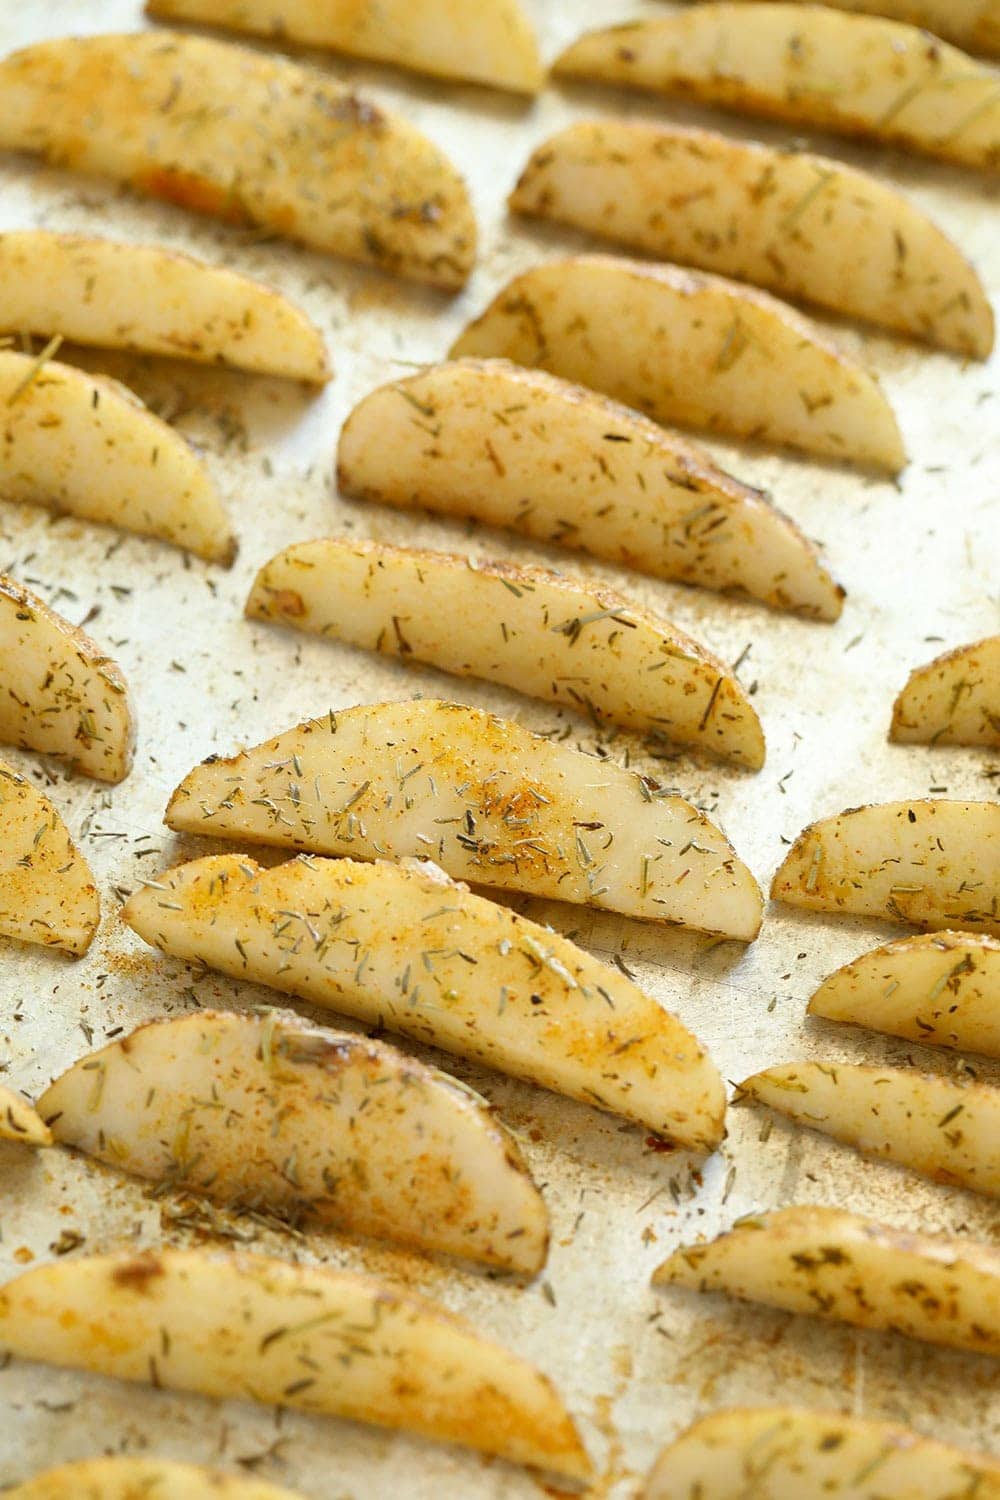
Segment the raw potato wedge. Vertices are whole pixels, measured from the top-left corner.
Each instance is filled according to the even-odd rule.
[[[236,555],[236,542],[222,499],[195,452],[179,434],[153,414],[123,384],[49,359],[43,362],[9,350],[0,350],[0,499],[37,505],[165,541],[228,567]]]
[[[543,85],[544,76],[534,32],[518,0],[478,0],[471,6],[464,0],[379,0],[378,5],[329,3],[325,0],[147,0],[146,13],[160,18],[217,25],[287,41],[374,59],[442,78],[480,83],[517,92],[536,94]]]
[[[303,1500],[296,1493],[273,1485],[249,1475],[231,1475],[189,1464],[151,1458],[115,1457],[75,1461],[46,1471],[4,1492],[6,1500]]]
[[[1000,55],[1000,8],[995,0],[822,0],[825,4],[844,11],[859,12],[891,18],[926,30],[961,47],[989,54]]]
[[[840,617],[844,592],[825,569],[814,545],[765,495],[720,470],[705,453],[637,413],[580,386],[500,360],[463,360],[441,364],[376,389],[355,406],[340,433],[336,477],[340,492],[357,499],[475,519],[634,567],[644,573],[720,590],[740,590],[776,608],[831,622]]]
[[[920,1074],[911,1070],[836,1063],[801,1062],[768,1068],[741,1083],[741,1093],[788,1116],[792,1120],[854,1146],[862,1152],[906,1165],[936,1180],[992,1196],[1000,1196],[1000,1089],[972,1082]]]
[[[35,152],[57,165],[112,177],[138,190],[235,224],[250,225],[404,276],[452,289],[465,283],[475,256],[476,228],[465,185],[447,158],[410,124],[354,94],[319,71],[282,58],[193,35],[148,30],[129,34],[60,38],[31,45],[0,60],[0,146]]]
[[[831,1020],[849,1022],[912,1040],[1000,1058],[1000,941],[981,934],[941,931],[893,941],[861,956],[829,976],[810,999],[809,1013]]]
[[[290,1014],[240,1015],[202,1011],[187,1017],[154,1021],[78,1061],[49,1087],[37,1106],[57,1140],[126,1172],[217,1198],[227,1204],[330,1224],[343,1230],[532,1274],[544,1264],[548,1247],[548,1213],[513,1140],[486,1106],[452,1079],[377,1041],[312,1026]],[[236,858],[213,861],[223,887]]]
[[[1000,1495],[1000,1465],[987,1456],[970,1453],[894,1424],[835,1413],[779,1406],[720,1410],[694,1423],[665,1449],[651,1469],[642,1500],[748,1500],[804,1500],[819,1496],[840,1500],[961,1500],[997,1500]]]
[[[954,162],[992,170],[1000,166],[1000,77],[988,67],[922,30],[895,21],[791,3],[701,4],[673,15],[616,26],[586,34],[568,48],[553,64],[556,76],[589,78],[680,96],[735,110],[871,139]]]
[[[985,358],[993,347],[994,314],[977,273],[950,239],[915,206],[876,178],[826,157],[738,140],[710,131],[628,120],[577,121],[541,144],[535,150],[508,201],[512,211],[569,224],[663,260],[677,261],[748,281],[795,300],[803,300],[917,337],[964,355]]]
[[[52,1133],[34,1108],[19,1095],[5,1086],[0,1085],[0,1139],[19,1142],[34,1146],[50,1146],[53,1142]]]
[[[711,1149],[722,1139],[725,1102],[721,1079],[703,1048],[681,1023],[617,970],[609,968],[551,930],[472,893],[428,862],[373,863],[306,857],[266,870],[242,855],[220,855],[181,865],[132,895],[123,909],[124,920],[148,942],[177,957],[275,988],[528,1080],[591,1105],[610,1110],[693,1149]],[[531,1254],[523,1242],[508,1246],[509,1253]]]
[[[742,685],[727,666],[679,629],[600,583],[565,577],[541,568],[474,559],[455,554],[338,538],[295,544],[273,557],[258,573],[246,604],[247,617],[275,622],[411,662],[425,662],[452,673],[497,682],[543,700],[564,704],[592,718],[663,736],[755,770],[764,765],[765,747],[760,721]]]
[[[1000,804],[928,798],[863,806],[812,823],[800,834],[773,878],[770,897],[798,907],[891,920],[928,928],[966,926],[1000,935]]]
[[[465,1446],[577,1480],[587,1480],[592,1469],[574,1424],[550,1382],[527,1362],[478,1335],[467,1323],[429,1301],[396,1291],[380,1281],[312,1265],[294,1265],[266,1256],[164,1248],[146,1252],[129,1251],[57,1261],[15,1278],[0,1289],[0,1347],[27,1359],[215,1397],[235,1397],[359,1420]]]
[[[127,685],[118,665],[82,630],[71,625],[30,590],[0,574],[0,741],[62,757],[83,773],[105,782],[119,783],[131,769],[134,748],[135,726]]]
[[[979,745],[1000,748],[1000,634],[943,654],[924,666],[914,669],[894,703],[889,739],[904,743]]]
[[[1000,1357],[1000,1251],[986,1244],[896,1230],[834,1208],[804,1204],[745,1218],[718,1239],[678,1249],[654,1272],[654,1285],[676,1284],[704,1292],[722,1291],[736,1298],[863,1327],[892,1330],[920,1340]]]
[[[21,941],[58,948],[79,957],[87,951],[100,921],[100,900],[90,867],[71,839],[64,821],[48,798],[10,767],[0,760],[0,933]]]
[[[624,913],[642,920],[674,922],[750,942],[760,929],[763,901],[755,880],[720,830],[694,806],[643,777],[532,734],[514,722],[460,704],[424,699],[356,707],[307,722],[231,758],[213,756],[189,773],[172,795],[164,819],[173,830],[363,859],[431,858],[451,877]]]
[[[806,452],[899,471],[906,461],[895,417],[875,377],[845,355],[799,313],[764,292],[722,278],[677,267],[595,255],[551,261],[515,277],[454,343],[450,356],[504,357],[591,387],[663,421],[789,445]]]

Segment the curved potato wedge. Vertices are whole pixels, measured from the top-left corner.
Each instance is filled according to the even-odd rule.
[[[0,574],[0,741],[63,757],[83,773],[105,782],[119,783],[130,772],[134,748],[135,725],[127,684],[117,664],[82,630],[71,625],[30,590]]]
[[[823,566],[814,544],[765,495],[717,468],[707,454],[631,410],[582,387],[502,360],[463,360],[441,364],[374,390],[353,409],[340,432],[336,478],[341,492],[357,499],[475,519],[634,567],[644,573],[721,590],[740,590],[774,607],[821,620],[839,619],[845,593]]]
[[[352,1233],[400,1241],[418,1248],[533,1274],[544,1264],[548,1247],[548,1213],[513,1140],[488,1108],[452,1079],[377,1041],[314,1027],[291,1014],[241,1015],[203,1011],[190,1016],[154,1021],[78,1061],[48,1088],[38,1104],[56,1139],[125,1172],[193,1190],[235,1205],[328,1223]],[[238,879],[239,859],[218,859],[207,884]]]
[[[0,350],[0,497],[7,501],[37,504],[85,519],[160,539],[227,567],[234,559],[237,545],[221,497],[195,452],[179,434],[153,414],[125,386],[48,359],[45,363],[9,350]]]
[[[800,1062],[769,1068],[740,1083],[740,1093],[787,1115],[790,1119],[856,1147],[861,1152],[909,1166],[931,1178],[991,1196],[1000,1196],[1000,1089],[972,1082],[916,1073],[912,1070],[836,1063]]]
[[[85,954],[100,923],[100,899],[89,864],[73,842],[59,813],[48,798],[5,763],[0,762],[0,933],[30,943],[58,948],[77,956]]]
[[[1000,1057],[1000,941],[985,935],[941,930],[893,941],[862,955],[828,977],[809,1001],[809,1013],[832,1020],[848,1022],[916,1041]]]
[[[479,83],[516,92],[534,94],[543,86],[544,76],[533,28],[517,0],[479,0],[472,6],[465,0],[379,0],[379,5],[330,5],[311,0],[147,0],[146,13],[160,18],[224,26],[277,39],[374,59],[442,78]]]
[[[589,1478],[590,1465],[573,1422],[550,1382],[527,1362],[479,1336],[468,1324],[431,1302],[399,1292],[378,1281],[313,1265],[294,1265],[270,1257],[194,1250],[163,1249],[149,1252],[128,1251],[59,1261],[25,1273],[0,1287],[0,1347],[24,1358],[171,1389],[247,1399],[359,1420],[465,1446],[574,1479]]]
[[[280,552],[259,570],[246,604],[247,617],[271,621],[411,662],[426,662],[451,673],[497,682],[546,701],[561,703],[591,717],[666,737],[755,770],[764,765],[765,747],[761,723],[742,685],[727,666],[679,629],[600,583],[564,577],[544,569],[469,558],[463,555],[336,538],[296,544]]]
[[[702,4],[670,16],[620,25],[586,34],[555,59],[556,76],[588,78],[681,96],[730,109],[867,138],[965,165],[994,170],[1000,165],[1000,81],[991,69],[920,29],[890,20],[793,3]]]
[[[993,348],[994,315],[978,275],[951,240],[920,210],[878,179],[826,157],[738,140],[710,131],[622,119],[603,119],[572,124],[536,147],[508,201],[512,211],[569,224],[663,260],[676,261],[757,284],[788,298],[803,300],[906,333],[964,355],[985,359]]]
[[[52,1133],[37,1112],[23,1097],[0,1084],[0,1139],[14,1141],[33,1146],[49,1146],[53,1144]]]
[[[800,314],[764,292],[705,273],[594,254],[548,262],[514,278],[451,347],[451,356],[504,357],[587,385],[663,421],[789,445],[809,453],[898,470],[907,462],[895,417],[875,377],[847,357]]]
[[[834,1208],[804,1204],[744,1218],[716,1240],[677,1249],[654,1273],[654,1285],[676,1284],[704,1292],[721,1290],[731,1297],[863,1327],[892,1330],[920,1340],[1000,1357],[1000,1251],[987,1244],[896,1230]]]
[[[802,908],[873,917],[931,928],[962,925],[1000,935],[1000,804],[928,798],[868,805],[815,821],[799,835],[772,881],[771,898]]]
[[[427,861],[362,863],[306,857],[266,870],[241,855],[221,855],[181,865],[130,896],[122,918],[148,942],[179,958],[264,984],[498,1069],[623,1116],[693,1149],[713,1149],[722,1138],[725,1101],[721,1079],[704,1049],[679,1021],[626,978],[552,931],[468,891]],[[523,1241],[509,1252],[531,1253]]]
[[[447,158],[409,123],[364,100],[315,69],[237,46],[183,33],[150,31],[48,40],[24,48],[0,60],[0,146],[35,152],[57,165],[113,177],[142,192],[239,224],[249,224],[390,272],[448,288],[464,285],[474,260],[476,227],[464,183]]]
[[[232,1475],[190,1464],[151,1458],[104,1457],[68,1463],[43,1472],[5,1492],[5,1500],[145,1500],[248,1500],[302,1500],[297,1494],[248,1475]]]
[[[1000,55],[1000,11],[995,0],[821,0],[824,4],[842,10],[891,18],[931,32],[936,36],[972,51]]]
[[[894,1424],[835,1413],[780,1406],[735,1408],[718,1411],[694,1423],[661,1453],[647,1479],[642,1500],[744,1500],[751,1492],[756,1500],[801,1500],[822,1495],[833,1500],[877,1500],[886,1495],[898,1500],[956,1500],[963,1495],[981,1500],[997,1500],[1000,1495],[1000,1464],[985,1455],[973,1454]]]
[[[757,883],[720,830],[691,804],[630,772],[534,735],[515,723],[463,705],[427,699],[356,707],[307,722],[229,759],[213,756],[189,773],[171,796],[164,820],[175,831],[231,838],[312,852],[368,859],[431,858],[453,878],[611,910],[644,920],[674,922],[749,942],[759,932],[763,902]]]
[[[942,654],[926,665],[914,669],[895,701],[889,738],[897,742],[912,743],[1000,746],[1000,634]]]

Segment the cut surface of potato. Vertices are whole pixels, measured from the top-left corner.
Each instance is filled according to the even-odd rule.
[[[86,953],[100,920],[100,899],[89,864],[74,844],[59,813],[47,797],[5,763],[0,760],[0,933],[25,942],[58,948],[75,955]]]
[[[147,0],[147,13],[160,18],[212,24],[315,47],[326,47],[348,54],[372,58],[439,77],[475,82],[517,92],[536,93],[542,86],[544,77],[534,32],[517,0],[430,0],[379,0],[378,5],[325,3],[321,0]]]
[[[356,707],[307,722],[231,758],[212,757],[191,771],[171,796],[164,820],[174,831],[226,837],[316,853],[399,859],[407,856],[432,859],[453,878],[612,910],[645,920],[675,922],[749,942],[760,929],[762,900],[756,881],[718,828],[689,802],[628,771],[536,736],[509,720],[458,704],[425,699]]]
[[[266,870],[241,855],[221,855],[181,865],[132,895],[123,909],[124,920],[147,941],[180,958],[265,984],[400,1033],[609,1110],[695,1149],[713,1148],[721,1138],[725,1105],[721,1079],[705,1051],[684,1026],[619,971],[609,968],[556,933],[473,893],[424,861],[362,863],[306,857]],[[530,1254],[522,1239],[509,1253]]]
[[[908,1069],[821,1062],[800,1062],[769,1068],[743,1081],[740,1092],[787,1115],[790,1119],[843,1141],[868,1154],[909,1166],[931,1178],[992,1196],[1000,1196],[1000,1089],[972,1082],[920,1074]]]
[[[633,411],[583,387],[501,360],[447,362],[373,390],[352,410],[340,434],[336,477],[340,492],[357,499],[475,519],[628,565],[648,574],[721,590],[739,590],[775,607],[825,621],[840,617],[844,592],[823,566],[815,547],[763,492],[744,484],[718,468],[706,453]]]
[[[303,1500],[295,1492],[270,1484],[251,1475],[234,1475],[185,1463],[145,1457],[104,1457],[72,1462],[45,1471],[5,1491],[5,1500]]]
[[[1000,746],[1000,634],[950,651],[913,671],[894,703],[890,738],[896,742],[913,743]]]
[[[154,1021],[78,1061],[49,1087],[37,1106],[57,1140],[124,1171],[198,1192],[242,1208],[263,1208],[295,1221],[302,1218],[530,1274],[542,1268],[548,1249],[548,1213],[514,1142],[489,1109],[454,1080],[377,1041],[312,1026],[291,1014],[240,1015],[203,1011],[191,1016]],[[216,861],[212,880],[238,879],[236,859]]]
[[[429,1301],[396,1291],[383,1282],[312,1265],[293,1265],[270,1257],[195,1250],[164,1249],[146,1252],[128,1251],[56,1261],[7,1282],[0,1290],[0,1347],[28,1359],[216,1397],[237,1397],[369,1422],[467,1446],[575,1479],[587,1479],[591,1469],[574,1424],[550,1382],[526,1361],[479,1336],[468,1324]]]
[[[677,1249],[654,1273],[654,1284],[676,1284],[704,1292],[722,1291],[733,1297],[863,1327],[892,1330],[917,1339],[1000,1357],[1000,1250],[968,1240],[916,1234],[887,1227],[835,1208],[804,1204],[744,1218],[718,1239]]]
[[[39,366],[37,359],[7,349],[0,352],[0,499],[38,505],[162,540],[227,566],[235,557],[236,543],[222,500],[202,463],[182,437],[150,411],[127,388],[117,382],[50,360]]]
[[[983,934],[943,931],[895,940],[861,956],[826,978],[809,1003],[809,1013],[831,1020],[850,1022],[911,1040],[1000,1057],[1000,941]]]
[[[120,782],[130,771],[134,747],[135,725],[126,682],[119,668],[82,629],[73,626],[25,587],[0,573],[0,741],[62,757],[85,774],[106,782]]]
[[[47,40],[24,48],[0,60],[0,146],[35,152],[57,165],[112,177],[140,191],[237,224],[253,225],[384,270],[449,288],[463,285],[474,261],[476,228],[465,185],[447,158],[410,124],[358,96],[315,69],[249,49],[193,35],[150,31]]]
[[[524,366],[536,366],[602,392],[659,420],[793,446],[806,452],[896,470],[906,463],[896,419],[875,377],[844,354],[801,315],[765,292],[701,272],[594,254],[551,261],[514,278],[456,340],[450,356],[504,357]]]
[[[841,10],[891,18],[924,29],[945,40],[972,51],[1000,55],[1000,8],[995,0],[821,0],[825,4]]]
[[[728,667],[685,633],[601,583],[565,577],[541,568],[467,558],[463,555],[335,538],[293,545],[275,556],[259,571],[246,604],[246,614],[412,662],[426,662],[457,675],[484,678],[595,718],[670,738],[755,770],[763,765],[766,750],[760,722],[746,692]]]
[[[585,34],[555,61],[554,74],[595,79],[685,97],[727,108],[869,138],[967,165],[994,170],[1000,165],[1000,88],[994,71],[919,28],[887,19],[792,3],[701,4],[671,16],[628,23]]]
[[[925,339],[961,354],[985,359],[993,346],[993,313],[978,275],[951,240],[915,206],[876,178],[826,157],[737,140],[709,131],[628,120],[577,121],[535,148],[508,202],[512,211],[566,223],[663,260],[677,261],[758,284],[788,298],[803,300]]]
[[[51,1131],[33,1107],[19,1095],[5,1086],[0,1085],[0,1139],[15,1141],[34,1146],[50,1146],[53,1142]]]
[[[880,918],[929,928],[967,926],[1000,935],[1000,804],[929,798],[864,806],[813,822],[799,835],[772,881],[771,898],[809,909]]]

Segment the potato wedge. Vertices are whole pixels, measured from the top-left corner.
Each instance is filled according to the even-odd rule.
[[[46,1471],[5,1491],[5,1500],[302,1500],[294,1492],[273,1485],[248,1474],[234,1475],[185,1463],[152,1458],[104,1457],[68,1463]]]
[[[810,999],[808,1013],[832,1020],[850,1022],[911,1040],[1000,1058],[1000,940],[981,934],[941,931],[893,941],[862,955],[828,977]]]
[[[995,171],[1000,164],[1000,79],[990,68],[918,28],[890,20],[794,3],[702,4],[669,16],[619,25],[586,34],[555,59],[555,75],[594,79],[690,98],[731,109],[870,139],[966,165]]]
[[[584,388],[502,360],[463,360],[441,364],[374,390],[353,409],[340,433],[336,477],[340,492],[357,499],[466,517],[626,564],[648,574],[722,590],[739,590],[772,606],[824,621],[840,618],[844,592],[825,569],[814,545],[766,496],[719,469],[705,453],[633,411]]]
[[[1000,804],[929,798],[864,806],[813,822],[799,835],[772,881],[771,897],[796,907],[880,918],[931,928],[962,925],[1000,935]]]
[[[770,1068],[748,1078],[739,1086],[741,1093],[788,1116],[792,1120],[854,1146],[863,1153],[900,1163],[936,1180],[996,1197],[1000,1195],[1000,1089],[972,1082],[916,1073],[910,1069],[820,1062],[799,1062]]]
[[[512,211],[569,224],[643,253],[751,282],[794,300],[802,300],[899,331],[967,356],[986,358],[993,347],[994,315],[978,275],[951,240],[920,210],[876,178],[826,157],[733,139],[710,131],[622,119],[605,119],[573,123],[536,148],[508,201]]]
[[[181,865],[133,894],[123,908],[124,921],[148,942],[179,958],[267,985],[497,1069],[623,1116],[693,1149],[712,1149],[722,1138],[725,1103],[723,1085],[708,1055],[686,1028],[617,969],[612,970],[553,931],[470,892],[427,861],[363,863],[305,857],[265,870],[243,855],[220,855]],[[531,1253],[523,1241],[509,1252]]]
[[[0,1084],[0,1139],[19,1142],[34,1146],[50,1146],[53,1142],[52,1133],[34,1108],[20,1095]]]
[[[172,830],[365,859],[431,858],[453,878],[625,913],[643,920],[674,922],[749,942],[759,932],[763,902],[757,883],[718,828],[691,804],[632,772],[533,735],[514,722],[462,705],[426,699],[356,707],[307,722],[231,758],[211,757],[188,774],[172,795],[164,819]]]
[[[338,538],[295,544],[275,556],[258,572],[246,604],[246,614],[412,662],[426,662],[451,673],[498,682],[545,701],[562,703],[592,718],[663,736],[755,770],[765,763],[765,743],[759,719],[736,674],[691,637],[601,583],[565,577],[545,569],[469,558],[462,555]]]
[[[589,1478],[590,1464],[573,1422],[550,1382],[526,1361],[481,1337],[466,1323],[435,1304],[371,1279],[312,1265],[294,1265],[270,1257],[198,1250],[163,1249],[81,1257],[41,1266],[0,1287],[0,1346],[16,1356],[171,1389],[253,1400],[364,1421],[466,1446],[574,1479]]]
[[[824,4],[843,10],[887,17],[924,29],[963,48],[988,54],[1000,55],[1000,11],[995,0],[821,0]]]
[[[898,471],[906,461],[895,417],[874,376],[846,356],[801,315],[764,292],[717,277],[680,268],[594,255],[551,261],[514,278],[451,347],[451,356],[506,357],[521,365],[539,367],[602,392],[659,420],[788,445],[810,453]]]
[[[982,1500],[997,1500],[1000,1495],[1000,1465],[995,1460],[925,1437],[903,1426],[835,1413],[780,1406],[720,1410],[694,1423],[665,1449],[650,1470],[642,1500],[747,1500],[808,1500],[821,1495],[835,1500],[876,1500],[889,1495],[895,1500],[958,1500],[962,1495]]]
[[[303,1219],[533,1275],[545,1264],[549,1235],[548,1212],[515,1144],[488,1107],[452,1079],[377,1041],[312,1026],[294,1015],[274,1011],[264,1016],[201,1011],[193,1015],[155,1021],[81,1059],[49,1086],[37,1105],[56,1139],[123,1171],[194,1191],[238,1207],[263,1208],[294,1221]],[[236,857],[211,862],[223,887],[238,865]]]
[[[64,822],[50,800],[11,767],[0,761],[0,933],[24,942],[58,948],[77,956],[85,954],[100,923],[100,900],[90,867],[71,839]]]
[[[942,654],[926,665],[914,669],[895,701],[889,737],[896,742],[909,743],[976,745],[1000,747],[1000,634]]]
[[[673,1253],[654,1273],[654,1284],[687,1286],[703,1292],[722,1291],[733,1297],[857,1326],[891,1330],[929,1342],[1000,1357],[1000,1251],[987,1244],[900,1231],[831,1207],[800,1205],[745,1218],[716,1240],[684,1247]]]
[[[48,40],[23,48],[0,61],[0,147],[36,152],[59,166],[110,176],[138,190],[237,224],[249,224],[390,272],[451,289],[465,283],[475,256],[476,226],[464,184],[447,158],[410,124],[361,98],[318,71],[278,57],[193,35],[149,31]]]
[[[101,781],[118,783],[130,772],[134,748],[135,724],[127,684],[117,664],[82,630],[73,626],[28,589],[9,577],[0,575],[0,741],[66,758],[78,770]]]
[[[212,24],[274,38],[378,60],[437,77],[479,83],[516,92],[534,94],[543,86],[544,76],[533,28],[517,0],[479,0],[472,6],[465,0],[379,0],[378,6],[325,4],[314,0],[147,0],[146,13],[159,18]]]
[[[160,539],[227,567],[234,559],[237,545],[222,499],[195,452],[178,433],[154,415],[122,384],[49,359],[44,363],[10,350],[0,350],[0,498],[12,502],[38,504],[60,512]]]

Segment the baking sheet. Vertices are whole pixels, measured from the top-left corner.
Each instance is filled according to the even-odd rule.
[[[702,123],[776,142],[789,139],[780,128],[611,91],[550,89],[534,105],[324,55],[321,65],[403,112],[448,150],[470,182],[481,226],[481,260],[465,294],[452,299],[130,196],[111,184],[45,169],[25,158],[0,157],[0,228],[35,224],[166,243],[268,279],[302,302],[328,335],[337,375],[322,395],[279,381],[80,350],[61,355],[119,376],[199,444],[231,507],[242,550],[229,574],[154,543],[9,505],[0,506],[0,564],[94,634],[120,660],[137,698],[141,737],[133,776],[110,791],[19,752],[9,758],[51,791],[99,877],[106,919],[83,962],[0,943],[0,1063],[5,1081],[34,1093],[79,1054],[145,1019],[201,1006],[275,1003],[274,992],[198,973],[149,952],[118,920],[119,895],[168,865],[221,846],[169,835],[160,822],[168,792],[197,759],[261,739],[326,708],[429,692],[496,709],[542,731],[570,722],[576,743],[594,746],[586,724],[511,694],[243,621],[242,606],[254,569],[287,542],[337,532],[551,564],[608,580],[663,611],[740,667],[766,727],[768,764],[757,776],[679,756],[648,767],[715,815],[763,882],[807,820],[858,802],[928,794],[990,799],[1000,794],[1000,760],[984,751],[890,747],[885,738],[892,698],[913,664],[997,629],[1000,618],[1000,468],[997,365],[970,365],[843,324],[836,336],[880,373],[899,416],[912,462],[898,483],[717,441],[707,445],[740,476],[772,488],[778,502],[824,545],[849,598],[836,626],[810,624],[483,530],[356,505],[336,498],[330,471],[337,433],[347,410],[372,386],[443,355],[456,331],[513,274],[545,256],[587,244],[583,236],[505,219],[502,199],[534,144],[571,119],[610,111]],[[988,1448],[1000,1444],[998,1368],[988,1360],[648,1285],[651,1268],[675,1246],[750,1211],[803,1200],[840,1204],[899,1225],[998,1240],[998,1208],[795,1129],[744,1105],[730,1112],[725,1146],[707,1161],[661,1148],[622,1122],[428,1050],[421,1051],[488,1096],[516,1131],[553,1214],[553,1248],[546,1272],[528,1287],[387,1249],[245,1225],[252,1249],[370,1270],[435,1297],[543,1367],[557,1382],[597,1463],[599,1497],[629,1496],[659,1447],[695,1416],[724,1403],[797,1401],[909,1422],[938,1436]],[[402,1500],[538,1496],[538,1481],[500,1462],[328,1419],[156,1391],[13,1361],[0,1374],[0,1485],[54,1462],[104,1452],[148,1453],[246,1468],[321,1500],[392,1494]],[[798,1056],[962,1067],[953,1056],[804,1019],[805,1001],[825,973],[894,933],[878,923],[820,919],[774,907],[750,949],[552,904],[522,901],[516,904],[603,955],[617,955],[704,1039],[726,1078]],[[123,1244],[189,1243],[203,1237],[176,1202],[66,1154],[0,1146],[0,1276],[51,1258],[66,1231],[84,1237],[77,1254]],[[1000,285],[996,184],[987,177],[815,136],[818,147],[892,179],[937,218],[980,267],[995,302]],[[8,0],[0,9],[0,48],[71,32],[135,29],[144,24],[136,0]],[[528,0],[548,58],[580,28],[664,9],[634,0]],[[611,755],[645,754],[628,736],[602,737]],[[978,1076],[997,1081],[998,1069],[976,1059]]]

